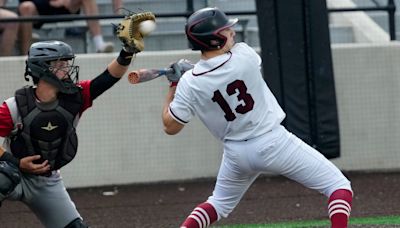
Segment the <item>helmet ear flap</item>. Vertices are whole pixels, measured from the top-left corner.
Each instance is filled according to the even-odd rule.
[[[25,70],[24,77],[25,81],[29,81],[28,75],[29,76],[30,75],[29,72],[28,62],[26,59],[25,64]]]
[[[32,76],[32,74],[31,70],[28,65],[28,61],[26,59],[25,64],[25,70],[24,77],[25,81],[29,82],[30,81],[29,78],[29,76],[32,80],[34,85],[36,85],[38,83],[39,79],[39,78]]]

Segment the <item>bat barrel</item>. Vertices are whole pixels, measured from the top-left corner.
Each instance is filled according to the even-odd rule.
[[[128,74],[128,79],[129,83],[134,84],[136,84],[140,82],[140,76],[138,71],[133,71]]]
[[[132,84],[136,84],[149,81],[164,75],[166,75],[174,72],[172,68],[166,68],[164,69],[141,69],[134,71],[130,72],[128,75],[128,81]]]

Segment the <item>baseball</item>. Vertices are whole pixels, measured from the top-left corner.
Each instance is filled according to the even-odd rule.
[[[139,25],[139,32],[144,36],[148,35],[149,34],[153,31],[154,31],[156,27],[156,23],[152,20],[148,20],[141,22]]]

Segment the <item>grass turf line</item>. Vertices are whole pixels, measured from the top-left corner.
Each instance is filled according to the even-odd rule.
[[[297,228],[312,227],[329,226],[330,222],[327,220],[311,220],[309,221],[285,222],[280,223],[266,224],[248,224],[232,225],[218,226],[215,228]],[[381,217],[376,217],[354,218],[350,218],[349,224],[354,225],[400,225],[400,216],[383,216]]]

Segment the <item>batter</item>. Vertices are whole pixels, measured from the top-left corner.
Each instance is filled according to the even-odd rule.
[[[261,72],[261,58],[254,50],[245,43],[234,43],[235,32],[232,28],[239,19],[228,19],[224,12],[216,8],[204,8],[192,14],[189,18],[185,29],[187,37],[194,50],[201,50],[201,59],[195,64],[193,69],[187,71],[181,76],[180,71],[176,70],[176,74],[168,76],[171,84],[164,106],[162,116],[165,132],[172,135],[178,133],[196,115],[216,138],[222,141],[224,146],[223,156],[213,193],[205,202],[198,205],[184,221],[180,228],[200,228],[207,227],[222,218],[226,218],[237,205],[249,187],[260,174],[269,172],[282,175],[299,183],[308,188],[313,189],[329,197],[328,212],[332,227],[337,228],[347,227],[347,222],[350,214],[353,192],[349,181],[338,168],[321,154],[284,128],[281,123],[286,116],[263,79]],[[179,64],[175,64],[175,68],[179,68]]]

